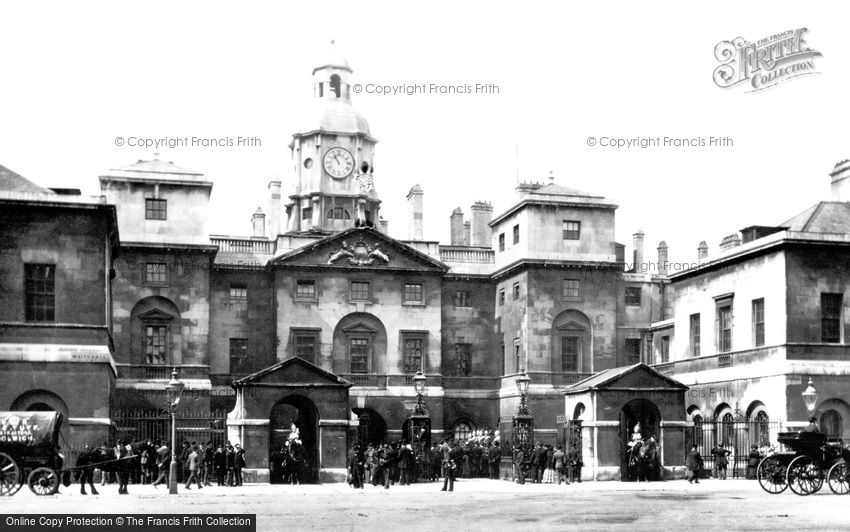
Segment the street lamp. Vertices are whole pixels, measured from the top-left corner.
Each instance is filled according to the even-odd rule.
[[[412,378],[414,388],[417,395],[417,404],[414,410],[414,415],[421,416],[428,415],[422,399],[422,396],[426,388],[426,376],[419,370]]]
[[[814,411],[818,397],[818,393],[813,385],[812,379],[809,377],[808,385],[804,392],[802,392],[802,396],[810,416]]]
[[[516,382],[517,388],[520,394],[520,404],[517,411],[517,415],[530,415],[530,411],[526,403],[527,393],[531,379],[527,375],[523,367],[521,369],[521,375],[516,378]]]
[[[185,386],[183,382],[178,379],[176,368],[173,368],[171,379],[166,386],[166,390],[167,400],[171,415],[171,459],[169,477],[169,494],[177,494],[177,466],[176,443],[176,410],[180,400],[180,396]]]

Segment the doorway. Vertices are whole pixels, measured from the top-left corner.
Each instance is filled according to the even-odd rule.
[[[300,454],[303,461],[300,478],[302,483],[318,483],[319,460],[318,445],[318,416],[316,407],[309,399],[299,396],[291,396],[278,401],[272,409],[270,417],[269,454],[269,465],[273,465],[281,449],[286,446],[295,430],[300,441]],[[283,480],[275,467],[270,467],[270,483],[279,483]]]

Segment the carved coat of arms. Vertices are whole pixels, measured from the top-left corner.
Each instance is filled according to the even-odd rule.
[[[349,245],[346,241],[342,241],[340,249],[330,255],[328,264],[333,264],[342,259],[347,259],[347,264],[358,266],[363,266],[375,264],[376,262],[389,263],[389,256],[383,252],[378,244],[372,245],[366,243],[362,240],[357,240],[353,245]]]

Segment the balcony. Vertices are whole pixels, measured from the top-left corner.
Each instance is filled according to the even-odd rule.
[[[275,242],[267,240],[260,240],[219,236],[211,236],[210,239],[212,245],[218,246],[220,253],[248,253],[266,255],[273,255],[275,251]]]
[[[170,379],[172,370],[176,368],[178,373],[178,377],[182,379],[205,379],[209,378],[209,366],[203,365],[144,365],[116,364],[119,371],[119,378],[126,378],[146,380],[166,380]]]
[[[500,389],[500,377],[476,376],[443,376],[442,380],[443,388],[448,389],[494,390]]]
[[[440,258],[442,262],[449,263],[484,264],[494,264],[494,251],[491,249],[463,249],[442,247],[440,250]]]

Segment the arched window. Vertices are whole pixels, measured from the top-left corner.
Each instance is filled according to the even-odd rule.
[[[723,415],[721,419],[722,423],[722,438],[718,443],[724,446],[727,446],[733,443],[734,435],[734,418],[731,412],[727,412],[727,413]]]
[[[769,418],[765,410],[761,410],[756,415],[754,420],[755,424],[757,443],[760,447],[769,445],[770,439],[770,435]]]
[[[332,220],[349,220],[351,219],[349,211],[341,207],[335,207],[328,210],[327,215],[327,219]]]
[[[341,96],[341,78],[335,74],[330,77],[330,89],[337,99]]]
[[[843,424],[841,415],[835,409],[831,409],[826,411],[821,415],[820,424],[821,431],[826,434],[828,438],[841,438],[843,431]]]
[[[585,405],[582,403],[578,403],[575,408],[574,410],[573,417],[574,420],[581,419],[581,416],[584,414],[585,410]]]
[[[464,421],[460,421],[454,424],[453,431],[454,439],[457,441],[462,441],[467,439],[471,437],[473,432],[474,428],[470,422]]]
[[[699,447],[701,446],[704,440],[703,435],[703,420],[701,414],[695,414],[691,417],[694,424],[694,441],[693,443]]]

